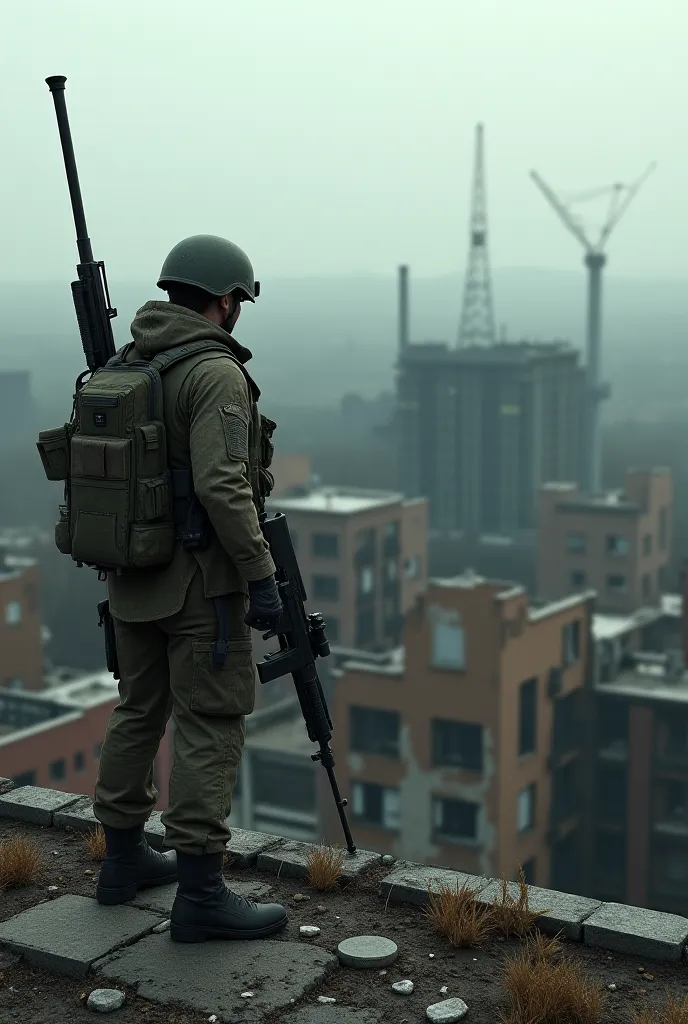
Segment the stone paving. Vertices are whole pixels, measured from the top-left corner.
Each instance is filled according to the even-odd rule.
[[[267,1014],[277,1014],[285,1024],[382,1024],[380,1013],[326,1004],[293,1007],[314,986],[321,985],[338,966],[337,956],[307,942],[289,941],[233,942],[231,958],[224,943],[172,944],[167,928],[175,885],[141,892],[130,905],[101,908],[93,897],[66,895],[41,903],[0,924],[0,957],[20,956],[52,972],[80,978],[97,973],[113,982],[135,987],[142,998],[161,1003],[175,1002],[205,1014],[216,1014],[220,1024],[231,1021],[259,1024]],[[530,906],[547,912],[540,920],[544,931],[563,932],[575,942],[645,958],[678,961],[687,956],[688,918],[536,888],[529,886]],[[8,788],[7,780],[0,779],[0,817],[84,832],[96,824],[90,802],[82,796],[33,787]],[[387,863],[390,869],[379,885],[382,900],[423,905],[428,899],[428,887],[467,885],[486,903],[499,895],[499,883],[459,872],[405,862]],[[310,846],[274,836],[236,829],[228,849],[236,863],[294,877],[304,877]],[[250,898],[265,899],[272,889],[269,878],[233,881],[234,889]],[[344,864],[349,880],[382,861],[378,854],[362,850]],[[146,829],[151,844],[162,845],[164,832],[159,815],[153,815]],[[447,999],[435,1007],[437,1021],[452,1010]]]
[[[220,1021],[258,1024],[269,1013],[288,1008],[322,980],[337,964],[336,957],[324,950],[298,942],[261,940],[232,942],[229,956],[226,943],[212,942],[197,944],[172,943],[168,934],[148,936],[94,965],[94,969],[99,975],[136,988],[139,996],[155,1002],[168,1004],[177,1002],[204,1014],[216,1014]]]
[[[56,973],[74,977],[84,977],[92,967],[93,963],[120,947],[137,940],[151,931],[160,921],[160,916],[131,906],[101,907],[94,898],[71,895],[64,895],[54,900],[41,903],[0,924],[0,943],[37,965]]]

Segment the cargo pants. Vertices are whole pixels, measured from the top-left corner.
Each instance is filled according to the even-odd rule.
[[[158,796],[153,780],[153,762],[171,714],[173,721],[173,765],[170,777],[168,808],[162,814],[167,846],[191,854],[222,852],[231,834],[226,824],[244,743],[244,716],[252,712],[255,702],[255,676],[250,629],[243,621],[249,604],[246,595],[234,592],[222,599],[225,617],[226,659],[222,668],[213,665],[213,645],[220,631],[215,603],[204,595],[202,574],[199,569],[191,580],[181,612],[167,618],[144,623],[132,623],[113,618],[120,672],[119,702],[111,714],[101,753],[93,810],[99,822],[119,829],[144,824],[153,810]]]

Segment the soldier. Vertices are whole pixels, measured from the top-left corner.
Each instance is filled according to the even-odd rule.
[[[119,703],[112,713],[101,754],[93,809],[105,832],[107,853],[97,884],[97,901],[112,905],[133,899],[139,888],[179,881],[169,927],[172,940],[194,942],[212,938],[259,938],[281,929],[287,922],[286,910],[279,904],[258,905],[230,892],[223,881],[223,859],[230,834],[226,824],[244,741],[244,717],[254,709],[255,681],[250,628],[273,629],[280,619],[281,604],[274,576],[275,566],[258,524],[261,449],[267,444],[256,405],[260,392],[243,366],[252,355],[231,336],[244,300],[254,302],[260,290],[250,261],[242,250],[223,238],[199,234],[175,245],[164,262],[157,286],[168,293],[169,301],[149,301],[139,310],[130,328],[134,343],[125,360],[146,359],[189,343],[207,340],[213,346],[170,365],[162,376],[168,453],[179,533],[171,564],[108,576],[110,611],[113,618],[121,679]],[[161,815],[171,853],[154,852],[145,841],[144,826],[157,801],[152,765],[169,716],[173,714],[173,766],[170,778],[168,809]]]

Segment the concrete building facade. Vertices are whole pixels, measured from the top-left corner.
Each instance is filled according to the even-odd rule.
[[[4,556],[0,553],[0,686],[15,690],[39,691],[43,685],[43,653],[42,620],[39,586],[39,572],[37,562],[33,559],[10,555]]]
[[[522,588],[466,574],[451,580],[434,580],[407,615],[402,648],[375,659],[352,655],[332,675],[331,711],[335,727],[334,748],[342,792],[348,795],[351,820],[360,846],[431,864],[443,864],[472,873],[515,878],[522,866],[528,881],[574,890],[579,881],[583,844],[585,692],[591,673],[591,633],[593,595],[580,595],[534,609]],[[340,825],[324,803],[327,837],[337,841]]]
[[[408,344],[400,349],[397,380],[400,487],[407,496],[424,495],[430,502],[431,528],[438,533],[476,538],[484,535],[523,536],[536,528],[537,492],[544,481],[555,479],[580,479],[584,374],[577,351],[567,343],[557,342],[537,344],[524,342],[454,349],[438,343]]]
[[[598,616],[595,627],[596,658],[593,727],[595,761],[592,794],[592,870],[589,896],[688,915],[688,681],[682,649],[684,612],[681,598],[665,597],[657,611],[644,610],[630,617]]]
[[[427,576],[427,538],[428,506],[424,499],[407,501],[398,493],[354,488],[314,487],[301,494],[274,499],[269,502],[269,510],[286,514],[308,599],[307,610],[321,612],[325,618],[329,639],[334,644],[366,650],[386,650],[400,642],[403,616],[426,586]]]
[[[593,589],[597,592],[597,610],[628,614],[639,607],[657,605],[667,582],[664,576],[671,555],[673,493],[671,472],[667,469],[639,470],[633,469],[628,472],[625,490],[609,492],[598,496],[585,496],[574,484],[562,483],[546,484],[540,491],[538,546],[538,596],[544,599],[558,599],[572,592]]]
[[[14,780],[17,785],[35,785],[71,792],[92,794],[96,781],[100,751],[111,712],[118,699],[117,683],[109,673],[104,672],[82,677],[62,686],[55,686],[41,693],[21,692],[0,688],[0,775]],[[169,727],[161,743],[155,766],[155,780],[159,791],[158,810],[167,807],[170,764]]]

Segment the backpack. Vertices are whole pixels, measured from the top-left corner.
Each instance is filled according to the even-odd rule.
[[[98,569],[99,574],[165,566],[172,561],[185,508],[189,507],[194,497],[190,470],[169,472],[161,374],[175,364],[201,352],[218,350],[233,359],[226,347],[219,343],[200,341],[170,349],[149,360],[124,361],[131,345],[125,346],[77,390],[70,422],[58,428],[40,432],[37,447],[48,479],[65,481],[65,503],[60,506],[54,541],[61,553],[69,554],[76,563]]]

